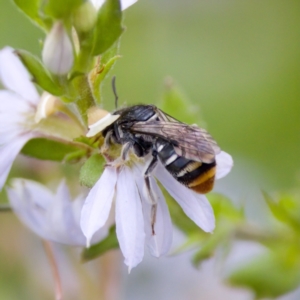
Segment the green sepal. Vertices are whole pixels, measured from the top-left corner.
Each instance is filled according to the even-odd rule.
[[[61,1],[53,0],[47,0],[43,7],[43,10],[45,14],[56,19],[64,19],[69,17],[72,13],[74,9],[78,7],[85,2],[83,1],[85,0],[59,0]]]
[[[98,137],[97,135],[97,138],[91,138],[84,136],[80,136],[76,138],[75,137],[74,141],[77,142],[81,143],[93,148],[99,148],[99,144],[102,143],[103,143],[103,137]]]
[[[74,152],[72,152],[66,155],[64,159],[64,162],[69,162],[71,163],[79,161],[80,159],[86,155],[87,151],[82,149],[83,150],[78,150]]]
[[[287,263],[284,259],[273,252],[270,251],[259,256],[245,264],[244,266],[231,273],[228,279],[231,285],[241,287],[246,287],[252,289],[256,295],[256,299],[265,298],[275,298],[288,292],[300,285],[300,269],[299,262],[293,264]]]
[[[71,155],[75,155],[77,159],[80,151],[82,157],[85,153],[82,149],[72,144],[64,143],[60,141],[47,139],[43,138],[36,138],[27,142],[21,151],[22,154],[39,159],[44,160],[61,161],[65,161],[66,159],[70,160]]]
[[[81,258],[83,262],[86,262],[96,258],[102,255],[106,252],[113,249],[119,248],[119,245],[118,240],[116,235],[115,226],[112,226],[109,231],[109,233],[107,237],[98,243],[93,245],[89,248],[87,248],[82,251]]]
[[[122,22],[122,16],[121,5],[119,0],[107,0],[100,9],[98,13],[96,25],[94,32],[93,47],[92,53],[94,57],[95,56],[102,54],[107,50],[115,43],[122,33],[124,29],[123,29],[121,24]]]
[[[51,26],[51,22],[47,22],[46,19],[42,20],[40,12],[41,0],[13,0],[13,1],[18,8],[34,23],[40,27],[44,29],[49,29]]]
[[[104,64],[103,65],[102,61],[98,64],[97,64],[90,74],[89,78],[90,80],[91,87],[94,98],[98,104],[101,104],[101,86],[108,73],[112,68],[114,65],[116,61],[121,56],[115,56],[110,59]]]
[[[100,177],[103,171],[104,163],[104,159],[102,155],[98,154],[94,154],[88,159],[82,167],[80,171],[80,183],[90,188],[93,187]]]
[[[159,104],[158,107],[165,112],[175,118],[179,118],[180,116],[180,120],[188,124],[192,124],[196,123],[199,127],[206,127],[205,123],[201,117],[200,107],[197,105],[188,98],[179,87],[175,84],[171,78],[167,78],[165,81],[165,90],[162,99]]]
[[[30,53],[24,50],[17,50],[14,52],[18,55],[22,62],[29,72],[33,77],[32,81],[39,85],[41,88],[47,91],[51,94],[56,96],[60,96],[64,94],[63,88],[59,86],[55,83],[47,69],[44,67],[42,63],[37,57]]]

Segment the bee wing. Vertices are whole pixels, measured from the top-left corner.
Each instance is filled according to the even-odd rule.
[[[148,135],[157,136],[169,141],[174,145],[174,148],[177,154],[191,160],[204,162],[205,163],[210,163],[214,161],[215,157],[221,150],[217,144],[207,131],[195,125],[191,126],[183,123],[160,121],[153,121],[149,122],[139,122],[135,124],[130,129],[136,133],[140,133]]]

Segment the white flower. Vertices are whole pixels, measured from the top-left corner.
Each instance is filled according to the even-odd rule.
[[[73,65],[74,60],[74,56],[72,43],[66,31],[62,22],[58,21],[53,25],[51,30],[47,36],[45,41],[42,53],[42,58],[45,65],[52,73],[59,75],[63,75],[68,73],[71,69]]]
[[[121,5],[121,9],[124,10],[128,8],[128,7],[132,5],[136,2],[138,1],[136,0],[120,0]],[[97,9],[98,9],[104,4],[105,0],[91,0],[91,1],[95,7]]]
[[[59,109],[62,105],[57,98],[45,92],[40,96],[30,79],[30,76],[18,57],[13,53],[13,49],[6,47],[0,51],[0,81],[7,90],[0,90],[0,154],[1,158],[0,163],[0,190],[2,189],[11,168],[13,162],[20,151],[23,147],[30,139],[43,136],[50,136],[70,141],[75,137],[84,132],[73,122],[71,125],[65,117],[64,122],[56,123],[58,119],[52,119],[51,122],[39,122]]]
[[[80,197],[73,201],[70,196],[68,189],[64,181],[62,181],[58,188],[56,193],[53,193],[41,184],[30,180],[20,179],[12,179],[11,186],[7,188],[8,195],[11,206],[21,221],[34,232],[43,239],[70,245],[79,246],[85,246],[86,240],[80,228],[79,222],[80,220],[80,214],[85,197]],[[107,235],[108,231],[108,223],[94,236],[93,243],[99,241]]]
[[[31,81],[28,73],[14,53],[12,49],[7,47],[0,51],[0,80],[7,90],[0,90],[0,154],[1,158],[0,163],[0,190],[3,187],[13,162],[15,158],[27,141],[39,135],[39,133],[31,130],[34,123],[34,117],[37,105],[39,101],[40,97]]]
[[[143,176],[145,170],[145,164],[131,162],[131,166],[125,165],[117,168],[112,166],[106,166],[102,176],[91,190],[83,207],[81,218],[81,227],[86,238],[88,247],[95,232],[104,225],[110,212],[111,206],[115,199],[115,209],[116,231],[121,250],[125,258],[125,264],[129,267],[129,271],[139,263],[143,259],[145,238],[148,246],[152,255],[158,257],[165,254],[169,251],[172,241],[172,225],[168,209],[163,195],[154,178],[150,177],[151,185],[151,189],[155,194],[157,201],[157,212],[154,227],[155,235],[152,234],[151,215],[152,206],[150,198],[147,192],[145,192],[145,184]],[[213,211],[207,199],[204,195],[198,194],[187,188],[174,179],[170,173],[159,162],[154,172],[155,177],[161,182],[169,193],[179,204],[188,217],[206,232],[213,232],[215,225],[215,221]],[[233,164],[231,156],[224,152],[222,152],[216,156],[217,169],[216,178],[220,178],[226,175],[230,170]]]

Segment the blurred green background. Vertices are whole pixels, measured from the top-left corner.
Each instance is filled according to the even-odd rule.
[[[300,145],[300,0],[255,0],[249,1],[229,0],[225,1],[219,0],[140,0],[137,4],[126,11],[124,21],[127,28],[121,39],[121,57],[112,72],[117,75],[117,87],[121,104],[146,103],[158,104],[164,89],[164,78],[171,75],[191,101],[199,106],[209,131],[223,149],[233,155],[235,162],[235,168],[232,176],[247,179],[250,174],[260,190],[281,191],[292,189],[300,183],[299,161]],[[35,27],[16,9],[11,1],[0,0],[0,47],[7,45],[17,48],[23,48],[39,55],[41,47],[38,41],[45,35]],[[112,111],[114,103],[109,80],[105,89],[106,100],[103,106]],[[6,217],[7,227],[13,223]],[[4,266],[0,259],[0,270]],[[5,297],[0,299],[18,299]],[[238,181],[231,186],[239,185]]]

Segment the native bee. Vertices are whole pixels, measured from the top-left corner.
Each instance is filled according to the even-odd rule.
[[[151,193],[149,177],[155,168],[159,160],[170,174],[179,182],[198,193],[204,194],[212,190],[214,183],[216,168],[216,162],[215,157],[221,150],[217,144],[207,131],[195,125],[188,125],[179,121],[165,113],[153,105],[136,105],[115,111],[113,114],[119,116],[115,121],[104,129],[102,133],[105,139],[105,147],[109,147],[110,143],[114,143],[122,145],[121,159],[126,161],[129,151],[133,151],[138,157],[144,157],[151,153],[152,159],[144,175],[146,185],[150,195]]]

